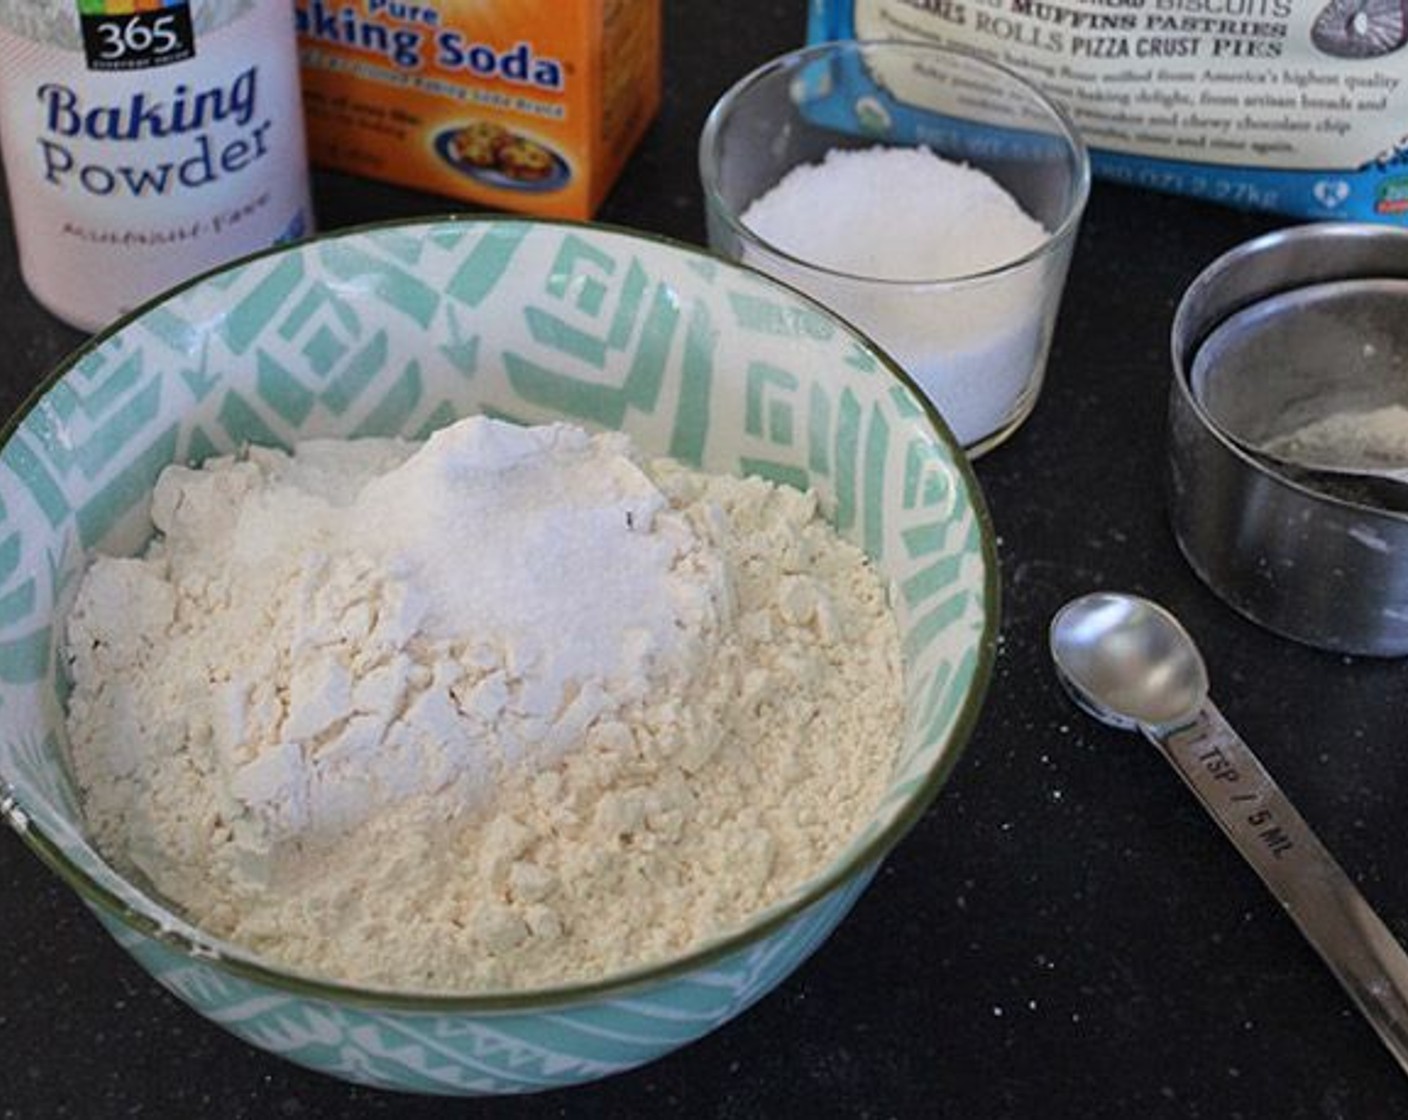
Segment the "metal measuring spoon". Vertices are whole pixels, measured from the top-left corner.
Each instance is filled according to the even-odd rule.
[[[1404,1069],[1408,1073],[1408,955],[1208,697],[1208,675],[1196,644],[1172,615],[1152,602],[1127,594],[1095,593],[1072,600],[1052,618],[1049,641],[1059,677],[1079,706],[1101,721],[1125,730],[1139,729],[1156,744],[1302,930]]]

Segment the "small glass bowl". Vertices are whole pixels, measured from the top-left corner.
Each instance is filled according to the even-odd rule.
[[[810,46],[776,58],[741,79],[717,101],[702,131],[699,155],[710,247],[724,257],[749,264],[807,293],[866,333],[888,351],[938,409],[971,458],[1006,439],[1029,414],[1037,399],[1074,242],[1091,184],[1086,146],[1064,112],[1022,77],[975,55],[927,43],[847,40]],[[904,280],[839,271],[772,245],[743,223],[742,214],[797,166],[818,164],[833,149],[920,147],[988,174],[1048,233],[1044,242],[1026,254],[973,273]],[[895,214],[894,221],[923,221],[923,215]]]

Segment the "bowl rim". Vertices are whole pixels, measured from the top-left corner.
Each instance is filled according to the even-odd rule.
[[[350,224],[240,256],[197,274],[143,302],[81,342],[46,373],[0,427],[0,452],[5,449],[29,414],[88,355],[176,296],[265,257],[313,251],[321,243],[360,238],[390,230],[431,229],[448,225],[545,226],[625,240],[642,240],[692,258],[702,259],[782,289],[861,342],[889,376],[906,386],[960,478],[976,523],[983,567],[983,625],[975,643],[973,678],[955,716],[945,749],[889,822],[857,850],[834,860],[785,900],[758,913],[754,919],[683,954],[589,980],[535,988],[448,992],[361,985],[284,968],[233,942],[209,936],[113,868],[111,872],[131,890],[140,908],[95,880],[31,819],[12,787],[0,774],[0,814],[29,848],[91,907],[166,949],[248,981],[291,995],[373,1011],[432,1013],[524,1013],[580,1005],[681,979],[768,937],[885,857],[926,812],[948,779],[979,721],[996,660],[1001,598],[995,527],[971,462],[942,417],[919,387],[873,339],[803,292],[752,267],[722,258],[709,250],[669,236],[609,223],[495,213],[449,212]]]
[[[922,39],[876,38],[818,40],[768,59],[730,85],[714,102],[701,129],[696,154],[706,213],[718,216],[741,243],[754,246],[805,274],[814,274],[874,286],[882,291],[935,290],[970,287],[1020,271],[1036,261],[1049,259],[1076,236],[1093,187],[1090,148],[1067,110],[1032,81],[1005,64],[967,48]],[[745,93],[773,75],[796,70],[807,62],[843,54],[859,56],[896,47],[905,52],[952,58],[999,76],[1027,94],[1051,116],[1070,145],[1076,171],[1071,200],[1060,223],[1033,248],[1020,255],[979,270],[956,275],[927,278],[896,278],[853,272],[802,258],[757,233],[742,221],[742,215],[725,200],[719,186],[717,146],[725,114]],[[884,144],[884,138],[876,136],[877,144]]]

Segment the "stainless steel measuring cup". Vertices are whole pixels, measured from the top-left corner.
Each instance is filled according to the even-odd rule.
[[[1202,346],[1228,320],[1260,304],[1298,306],[1283,294],[1333,282],[1408,278],[1408,229],[1355,223],[1322,223],[1275,232],[1235,248],[1209,265],[1188,288],[1176,313],[1172,334],[1173,381],[1169,407],[1169,501],[1173,530],[1182,551],[1201,578],[1228,603],[1254,621],[1278,633],[1315,646],[1347,653],[1392,656],[1408,655],[1408,514],[1328,491],[1262,457],[1222,429],[1195,390],[1192,372]],[[1200,384],[1211,374],[1201,369]]]

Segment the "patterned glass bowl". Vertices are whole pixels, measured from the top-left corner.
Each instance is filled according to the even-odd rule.
[[[992,529],[966,459],[914,387],[864,338],[794,291],[689,247],[595,226],[479,218],[384,225],[336,234],[240,261],[169,294],[100,335],[54,373],[6,428],[0,441],[0,809],[29,846],[76,890],[110,932],[160,983],[209,1019],[259,1047],[346,1080],[401,1090],[470,1095],[543,1090],[596,1079],[659,1057],[729,1020],[788,976],[844,917],[890,848],[931,802],[975,722],[990,673],[998,622]],[[66,686],[56,652],[65,607],[89,549],[134,553],[149,539],[148,494],[160,468],[255,443],[286,445],[304,436],[421,435],[473,411],[531,423],[561,419],[629,431],[642,447],[715,472],[753,473],[818,489],[837,529],[864,547],[893,583],[905,654],[906,728],[891,786],[871,821],[830,868],[740,930],[667,963],[569,988],[456,996],[360,989],[285,972],[200,932],[115,873],[86,842],[66,758],[62,715]]]

